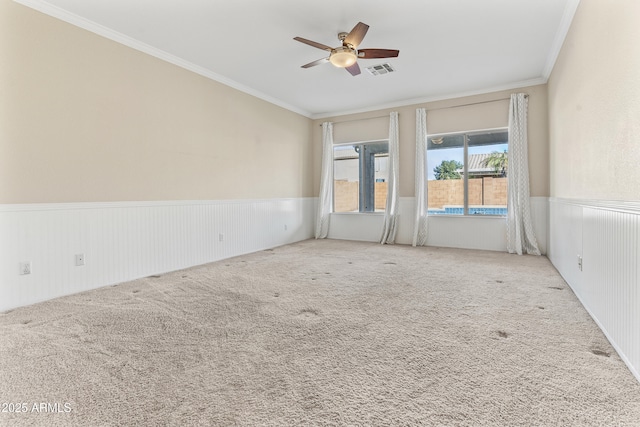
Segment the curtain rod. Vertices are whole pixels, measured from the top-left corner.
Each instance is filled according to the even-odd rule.
[[[501,98],[485,101],[481,101],[470,103],[450,106],[437,108],[426,109],[427,112],[432,111],[446,109],[454,108],[463,107],[482,104],[493,102],[496,102],[506,100],[511,100],[510,96],[505,98]],[[530,96],[527,94],[525,94],[525,98],[527,98]]]
[[[390,116],[390,114],[389,114],[382,116],[368,117],[364,118],[354,119],[345,120],[337,122],[333,122],[334,126],[336,124],[346,123],[356,121],[360,121],[377,119],[382,118],[389,118]],[[318,125],[322,127],[322,123]]]
[[[510,100],[510,96],[505,98],[502,98],[485,101],[481,101],[470,103],[450,106],[444,107],[427,109],[427,112],[445,109],[464,107],[469,106],[501,101],[506,100]],[[389,117],[389,113],[388,115],[371,117],[359,119],[354,119],[346,120],[338,122],[332,122],[335,124],[345,123],[355,121],[359,121],[375,119],[384,118]],[[525,98],[528,98],[530,96],[527,94],[525,94]],[[323,124],[319,124],[320,128]]]

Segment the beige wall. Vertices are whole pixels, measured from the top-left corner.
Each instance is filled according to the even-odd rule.
[[[148,200],[190,200],[246,198],[313,197],[311,120],[183,69],[7,0],[0,0],[0,164],[0,203],[25,203]]]
[[[550,146],[551,168],[551,195],[555,197],[606,200],[640,200],[640,0],[582,0],[577,10],[569,32],[549,80]]]
[[[314,139],[314,192],[318,194],[320,171],[322,138],[321,123],[325,121],[334,121],[334,143],[372,140],[388,138],[389,111],[399,111],[400,157],[400,197],[410,197],[414,195],[415,133],[415,108],[427,108],[427,122],[428,132],[432,134],[438,133],[504,127],[508,126],[508,99],[511,93],[524,92],[529,94],[529,159],[531,196],[549,196],[549,160],[547,102],[547,85],[539,85],[512,90],[414,105],[365,113],[333,117],[316,120],[313,127]],[[477,102],[481,104],[463,106],[463,105]]]

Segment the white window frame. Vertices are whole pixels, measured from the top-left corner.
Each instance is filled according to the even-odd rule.
[[[427,163],[428,153],[434,150],[433,148],[429,149],[432,144],[432,139],[450,136],[456,136],[460,135],[464,136],[463,153],[463,173],[464,201],[463,214],[440,214],[437,216],[458,217],[500,217],[504,218],[507,215],[484,214],[480,215],[474,214],[469,214],[469,197],[468,181],[469,177],[468,170],[468,158],[469,136],[478,135],[489,133],[498,133],[507,132],[507,143],[508,141],[508,127],[501,127],[497,128],[493,128],[467,131],[461,131],[433,134],[427,134],[427,145],[425,163]],[[424,185],[428,185],[428,181]]]

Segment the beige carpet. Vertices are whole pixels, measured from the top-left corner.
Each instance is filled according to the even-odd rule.
[[[0,412],[0,425],[136,425],[275,425],[420,425],[471,426],[494,425],[588,425],[601,426],[640,425],[640,386],[546,258],[477,251],[312,240],[156,277],[152,277],[84,293],[0,314],[0,403],[8,410],[18,402],[26,412]]]

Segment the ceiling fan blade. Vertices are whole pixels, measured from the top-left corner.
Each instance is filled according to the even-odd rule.
[[[329,58],[327,57],[328,58],[323,58],[309,63],[301,66],[301,68],[309,68],[314,66],[319,65],[323,63],[329,62]]]
[[[299,37],[294,37],[294,40],[298,41],[311,46],[324,50],[331,52],[332,48],[323,44]]]
[[[363,59],[382,58],[398,57],[399,53],[399,50],[385,49],[362,49],[358,51],[358,57]]]
[[[352,65],[348,67],[346,67],[346,70],[353,76],[359,75],[361,72],[360,68],[357,62]]]
[[[369,25],[359,22],[351,31],[344,40],[344,42],[352,45],[356,47],[361,43],[367,32],[369,28]]]

